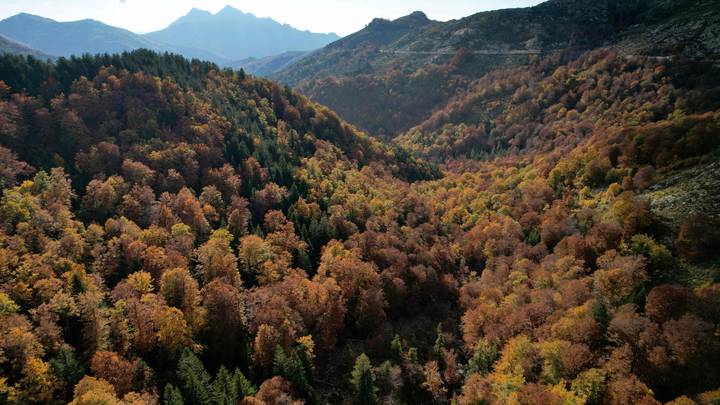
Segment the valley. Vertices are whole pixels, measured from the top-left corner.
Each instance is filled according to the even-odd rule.
[[[532,7],[482,12],[442,23],[419,11],[397,19],[375,19],[358,32],[311,49],[253,55],[241,61],[269,78],[210,59],[148,47],[46,59],[13,44],[0,61],[0,404],[142,405],[433,404],[711,405],[720,402],[720,178],[719,3],[710,0],[548,1]],[[178,23],[170,34],[177,47],[211,42]],[[206,50],[232,64],[245,50],[219,41]],[[234,9],[215,14],[194,10],[185,18],[214,22],[218,14],[249,16]]]

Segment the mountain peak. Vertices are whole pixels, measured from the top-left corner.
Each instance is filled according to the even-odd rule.
[[[6,20],[17,19],[28,20],[39,21],[43,21],[48,20],[50,19],[40,16],[36,15],[23,12],[7,18]]]
[[[203,10],[196,8],[192,8],[188,14],[186,15],[189,16],[210,16],[212,15],[209,11]]]
[[[181,17],[177,20],[171,24],[171,26],[184,23],[195,23],[207,20],[213,16],[209,11],[203,10],[196,8],[192,8],[185,16]]]
[[[420,11],[415,11],[410,14],[404,17],[399,18],[402,19],[411,19],[423,21],[430,21],[426,14],[424,12]]]
[[[281,54],[288,51],[308,51],[320,48],[337,39],[337,36],[298,30],[286,24],[282,24],[268,17],[259,17],[228,5],[215,13],[194,9],[187,15],[178,20],[165,29],[145,34],[144,37],[156,43],[165,44],[180,48],[188,48],[205,50],[227,61],[241,60],[250,57],[264,57]]]
[[[245,13],[238,9],[229,5],[227,5],[217,13],[216,16],[228,16],[245,15]]]
[[[420,11],[415,11],[408,15],[399,18],[393,21],[393,23],[406,25],[407,26],[423,26],[431,22],[431,21],[424,12]]]
[[[387,29],[391,27],[407,29],[413,29],[424,26],[432,22],[423,11],[416,11],[415,12],[391,21],[383,18],[375,18],[368,26],[372,29]]]

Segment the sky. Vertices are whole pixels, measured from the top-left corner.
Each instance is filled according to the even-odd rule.
[[[203,0],[0,0],[0,20],[22,12],[39,15],[61,21],[71,21],[90,18],[139,33],[146,33],[164,28],[178,18],[188,13],[193,7],[215,13],[227,4],[260,17],[269,17],[300,29],[316,32],[334,32],[342,36],[352,33],[361,29],[375,17],[394,19],[418,10],[423,11],[432,19],[444,21],[464,17],[480,11],[504,8],[525,7],[538,4],[541,0]]]

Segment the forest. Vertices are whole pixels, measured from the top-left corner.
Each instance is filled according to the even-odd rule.
[[[700,61],[624,56],[608,48],[588,52],[566,51],[536,57],[526,66],[495,70],[455,94],[449,104],[390,142],[380,141],[288,87],[208,63],[144,50],[123,54],[74,57],[46,63],[29,56],[0,55],[0,404],[148,405],[431,404],[618,404],[720,404],[720,204],[717,200],[720,117],[720,77],[717,66]],[[694,199],[672,179],[710,190],[711,200]]]

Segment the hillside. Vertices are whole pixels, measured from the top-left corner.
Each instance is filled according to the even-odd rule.
[[[711,404],[718,399],[720,371],[718,242],[717,178],[703,174],[717,166],[720,120],[720,71],[708,62],[623,56],[610,48],[579,54],[571,52],[490,74],[452,103],[453,109],[437,115],[398,140],[422,155],[445,162],[441,176],[400,149],[389,147],[350,126],[330,110],[276,84],[177,56],[138,51],[117,56],[73,58],[54,65],[10,55],[0,57],[0,225],[0,400],[13,404],[46,403],[198,403],[280,404],[298,400],[308,404],[402,403],[475,405],[481,403],[659,404],[665,402]],[[455,129],[461,143],[425,134]]]
[[[321,34],[298,30],[288,25],[279,23],[269,18],[260,18],[232,7],[227,6],[214,15],[206,11],[194,9],[165,29],[144,35],[147,39],[180,47],[203,49],[231,61],[236,61],[250,57],[259,58],[277,55],[290,51],[311,51],[322,47],[339,38],[336,34]]]
[[[40,59],[49,59],[52,57],[50,56],[21,44],[1,35],[0,36],[0,53],[7,54],[30,55]]]
[[[663,56],[679,54],[695,58],[715,58],[719,42],[716,28],[720,12],[715,1],[702,0],[673,2],[651,0],[628,3],[610,0],[600,2],[552,0],[531,8],[491,11],[444,23],[429,23],[422,18],[405,17],[414,22],[403,35],[382,37],[383,27],[394,23],[377,21],[362,30],[316,52],[311,56],[273,75],[275,79],[296,87],[316,101],[330,106],[356,125],[382,137],[391,138],[428,118],[434,110],[441,109],[459,92],[470,86],[471,82],[496,69],[526,65],[539,56],[568,50],[583,51],[606,45],[616,47],[626,54],[641,54]],[[357,104],[368,106],[358,110]]]
[[[231,64],[232,69],[244,69],[245,72],[262,77],[268,77],[277,72],[299,61],[308,56],[312,52],[296,51],[290,51],[281,54],[262,58],[249,58],[237,61]]]
[[[488,12],[441,24],[418,12],[394,21],[377,20],[361,31],[308,55],[296,63],[322,76],[304,83],[344,110],[341,114],[282,84],[179,55],[140,50],[118,54],[61,58],[53,63],[11,53],[0,56],[0,404],[143,405],[386,405],[716,405],[720,400],[720,69],[716,58],[718,2],[657,0],[604,2],[553,0],[533,8]],[[343,113],[375,130],[370,135],[348,121]]]

